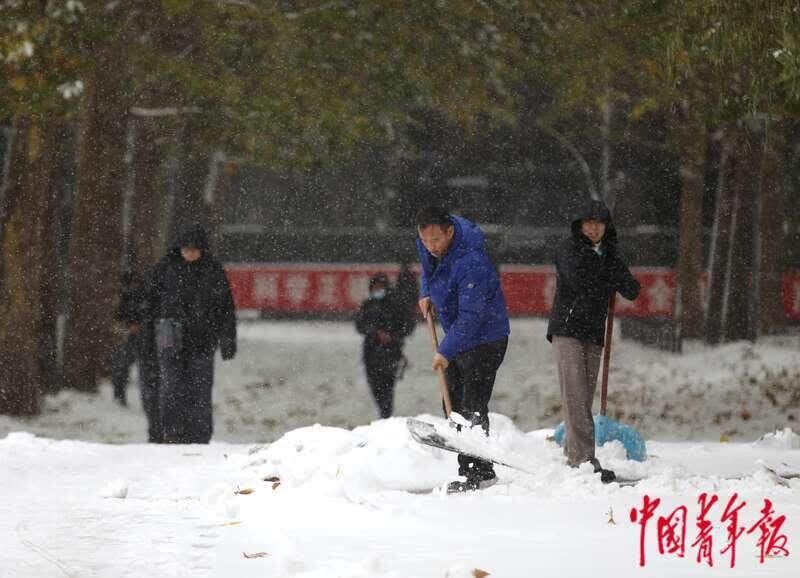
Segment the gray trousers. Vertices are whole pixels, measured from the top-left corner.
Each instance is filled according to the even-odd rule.
[[[560,386],[565,426],[565,436],[564,451],[569,465],[574,467],[595,458],[594,423],[592,413],[592,407],[601,357],[602,347],[595,344],[568,337],[553,336],[553,348]]]

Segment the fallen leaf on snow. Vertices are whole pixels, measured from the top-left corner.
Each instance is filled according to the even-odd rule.
[[[485,578],[485,577],[490,575],[490,573],[484,570],[475,568],[472,573],[472,575],[476,578]]]
[[[242,489],[237,489],[234,493],[237,495],[247,495],[252,493],[255,491],[251,488],[246,488]]]
[[[278,488],[281,485],[280,482],[276,482],[272,484],[272,490],[274,490]]]

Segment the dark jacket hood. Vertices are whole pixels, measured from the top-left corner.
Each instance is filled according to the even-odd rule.
[[[172,260],[176,259],[182,261],[181,253],[181,249],[185,247],[192,247],[202,250],[202,256],[198,263],[206,263],[211,257],[207,232],[202,225],[196,224],[192,224],[181,229],[174,242],[171,249],[168,252],[166,258]]]
[[[176,239],[175,248],[180,249],[186,247],[192,247],[202,250],[204,253],[208,251],[209,245],[207,233],[202,225],[196,224],[192,224],[182,229]]]
[[[610,211],[603,201],[591,199],[586,202],[575,211],[573,213],[571,221],[571,230],[574,237],[580,240],[588,240],[580,231],[582,221],[587,220],[594,220],[601,221],[606,223],[606,232],[603,238],[603,244],[616,245],[617,235]]]

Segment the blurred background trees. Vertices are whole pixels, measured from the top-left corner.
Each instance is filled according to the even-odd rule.
[[[405,260],[412,257],[410,221],[422,202],[441,202],[486,225],[499,261],[548,262],[551,240],[562,233],[574,205],[587,197],[603,198],[613,209],[629,259],[635,264],[676,267],[680,288],[674,324],[677,339],[702,338],[714,343],[779,331],[785,322],[780,297],[782,272],[798,266],[798,157],[800,153],[800,11],[794,1],[555,1],[505,0],[489,3],[465,1],[139,0],[6,0],[0,8],[0,413],[37,413],[41,394],[64,386],[91,391],[108,372],[113,344],[113,314],[123,270],[141,275],[161,256],[182,224],[199,220],[207,225],[223,259]]]

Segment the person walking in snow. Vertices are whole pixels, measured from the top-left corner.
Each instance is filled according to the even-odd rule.
[[[555,263],[557,279],[555,296],[546,336],[552,344],[560,384],[565,430],[564,452],[569,466],[576,467],[588,461],[605,484],[615,480],[615,472],[602,468],[595,456],[595,441],[592,408],[605,334],[605,322],[611,295],[617,291],[628,300],[636,300],[641,287],[617,252],[617,237],[610,212],[602,201],[592,199],[576,213],[571,223],[571,234],[558,247]]]
[[[405,337],[410,334],[414,327],[414,320],[410,318],[401,301],[397,300],[390,290],[390,283],[386,274],[377,274],[370,279],[369,287],[370,295],[362,304],[355,318],[356,330],[364,335],[363,350],[363,358],[368,382],[382,419],[392,416],[394,390],[400,364],[403,357],[402,349]]]
[[[141,277],[136,276],[131,272],[125,272],[122,279],[122,289],[116,318],[124,323],[127,331],[125,339],[115,354],[112,376],[114,399],[123,406],[127,405],[126,393],[129,375],[129,368],[132,363],[137,362],[140,394],[148,425],[148,442],[160,444],[163,440],[161,429],[161,420],[158,399],[158,386],[159,376],[152,320],[148,319],[144,312],[144,283]]]
[[[436,313],[446,334],[432,358],[433,371],[444,370],[453,410],[463,416],[473,427],[480,426],[488,436],[489,428],[488,405],[491,397],[497,372],[505,356],[510,329],[505,300],[498,274],[487,253],[483,233],[475,224],[464,218],[450,214],[444,208],[431,206],[420,209],[416,217],[418,236],[416,242],[422,270],[419,306],[425,318]],[[449,492],[476,490],[491,486],[497,479],[491,462],[460,454],[458,458],[458,474],[467,480],[451,482]]]
[[[229,284],[222,266],[210,253],[206,231],[201,226],[193,225],[183,230],[179,235],[176,244],[155,267],[145,288],[144,307],[154,328],[159,374],[158,398],[163,438],[164,443],[209,443],[213,433],[212,392],[215,349],[219,346],[223,360],[233,359],[236,353],[236,323],[232,296]]]
[[[123,406],[127,406],[127,390],[130,368],[136,361],[138,357],[138,335],[140,323],[140,314],[139,305],[141,300],[142,286],[140,279],[136,278],[132,271],[125,271],[121,277],[121,290],[119,304],[114,318],[123,325],[124,335],[122,340],[114,354],[112,369],[113,400]]]

